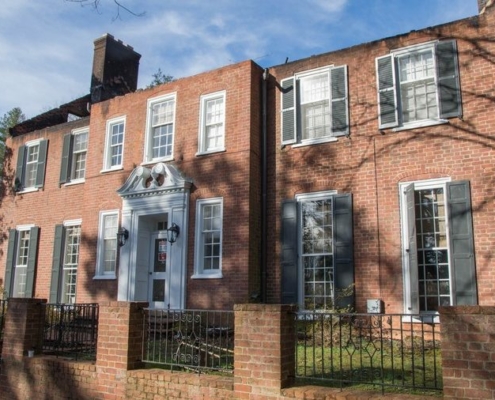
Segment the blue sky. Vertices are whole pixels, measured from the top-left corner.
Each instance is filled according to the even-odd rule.
[[[253,60],[263,67],[281,64],[288,58],[294,60],[475,15],[478,13],[476,0],[139,0],[119,0],[136,13],[145,12],[144,16],[136,17],[121,10],[119,19],[113,0],[100,0],[99,11],[64,0],[9,0],[0,5],[0,117],[14,107],[20,107],[29,118],[89,93],[93,53],[93,41],[108,32],[142,54],[138,87],[148,86],[159,67],[165,73],[178,78],[249,59]]]

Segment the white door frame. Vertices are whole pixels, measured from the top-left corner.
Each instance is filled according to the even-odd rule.
[[[139,282],[145,282],[144,274],[148,277],[148,264],[139,255],[145,250],[149,255],[150,244],[146,245],[146,239],[152,230],[146,221],[153,217],[168,214],[168,224],[176,223],[180,228],[180,234],[173,246],[169,247],[168,261],[175,273],[170,275],[169,284],[173,289],[170,293],[170,309],[184,309],[186,296],[187,251],[188,225],[188,216],[191,181],[184,178],[177,168],[170,164],[158,163],[152,169],[142,166],[135,168],[124,185],[117,191],[123,200],[121,226],[126,228],[129,232],[129,238],[124,246],[120,248],[120,258],[118,276],[118,301],[148,301],[149,286],[146,293],[136,288]]]

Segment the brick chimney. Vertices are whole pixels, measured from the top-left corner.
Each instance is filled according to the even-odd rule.
[[[111,98],[133,92],[137,89],[139,63],[141,55],[135,52],[133,48],[116,39],[111,34],[106,34],[94,41],[94,52],[93,67],[90,92],[91,96],[91,103],[95,103],[107,100]]]

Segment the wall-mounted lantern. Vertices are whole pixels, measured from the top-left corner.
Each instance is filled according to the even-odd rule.
[[[127,229],[123,227],[120,227],[117,232],[117,240],[119,247],[123,247],[126,242],[129,236],[129,233]]]
[[[180,229],[178,225],[174,223],[172,223],[170,227],[167,230],[167,239],[171,244],[175,243],[179,235],[180,231]]]

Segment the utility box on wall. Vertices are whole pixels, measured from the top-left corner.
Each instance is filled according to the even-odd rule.
[[[367,313],[372,314],[379,314],[383,313],[383,302],[379,299],[368,299],[367,302]]]

